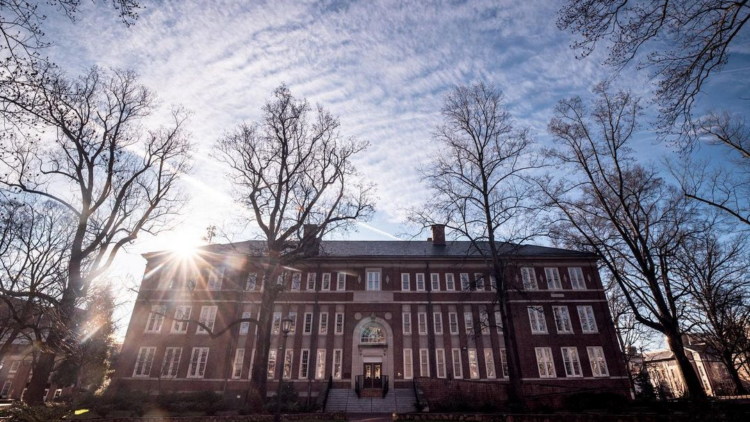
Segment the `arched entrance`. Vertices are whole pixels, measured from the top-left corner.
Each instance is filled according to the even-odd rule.
[[[362,317],[362,319],[355,328],[353,338],[352,375],[352,388],[354,388],[357,376],[362,376],[364,388],[381,388],[386,376],[389,384],[389,388],[393,388],[394,369],[393,346],[393,332],[389,324],[383,319],[374,316]]]

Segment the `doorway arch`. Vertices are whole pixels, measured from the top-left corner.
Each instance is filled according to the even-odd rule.
[[[389,323],[383,319],[373,315],[371,316],[363,317],[354,328],[352,349],[351,388],[355,387],[356,376],[360,375],[364,375],[365,364],[380,364],[382,368],[382,375],[388,376],[389,389],[393,389],[394,385],[394,374],[395,374],[393,349],[394,343],[393,331]]]

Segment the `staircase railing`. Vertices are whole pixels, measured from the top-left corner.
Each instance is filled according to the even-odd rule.
[[[382,388],[382,397],[385,398],[389,390],[389,386],[388,377],[387,375],[383,375],[381,376]]]
[[[420,396],[418,390],[417,380],[415,377],[413,380],[413,389],[416,402],[416,407],[419,412],[424,406],[424,404],[420,402]]]
[[[358,375],[356,376],[355,377],[355,391],[359,399],[361,397],[362,381],[362,375]]]
[[[325,412],[330,392],[333,386],[333,380],[332,376],[329,376],[329,381],[328,379],[327,387],[324,394],[325,394],[322,405],[322,410]]]

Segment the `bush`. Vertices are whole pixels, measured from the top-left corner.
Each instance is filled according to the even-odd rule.
[[[163,394],[158,397],[158,404],[161,409],[174,413],[193,412],[205,412],[208,416],[213,415],[217,412],[225,409],[226,405],[223,400],[222,396],[212,391],[202,391],[191,393],[179,393]]]
[[[15,402],[8,410],[6,414],[9,422],[46,422],[52,420],[60,420],[72,413],[71,408],[67,403],[52,404],[37,406],[29,406],[21,402]]]
[[[272,413],[276,411],[278,400],[281,400],[281,411],[284,413],[295,413],[308,410],[299,402],[299,395],[291,382],[282,381],[280,397],[273,396],[265,406],[266,410]]]
[[[587,410],[604,409],[614,412],[618,412],[627,407],[629,400],[624,396],[619,394],[608,392],[600,393],[575,393],[565,398],[564,404],[567,409],[578,412]]]

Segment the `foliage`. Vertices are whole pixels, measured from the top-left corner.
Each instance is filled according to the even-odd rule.
[[[192,393],[180,393],[162,394],[158,396],[157,403],[161,409],[176,413],[191,412],[204,412],[208,415],[213,415],[217,412],[226,408],[226,405],[221,395],[211,391],[201,391]]]
[[[636,398],[647,401],[653,401],[657,399],[656,391],[652,383],[650,375],[646,369],[642,368],[636,376],[633,381],[635,385],[636,389]]]
[[[299,399],[299,395],[296,390],[293,383],[286,381],[282,381],[281,389],[281,393],[279,397],[273,396],[267,403],[265,407],[267,411],[272,413],[276,411],[277,404],[280,399],[281,402],[281,412],[286,413],[295,413],[304,411],[308,411],[300,401]]]
[[[564,403],[565,408],[574,411],[579,412],[587,410],[601,409],[605,409],[611,412],[619,412],[627,407],[629,399],[620,394],[608,392],[603,392],[599,393],[576,393],[565,396]]]
[[[8,422],[45,422],[63,419],[64,417],[69,416],[72,412],[70,405],[66,403],[53,403],[37,406],[30,406],[22,402],[14,402],[7,412]]]

